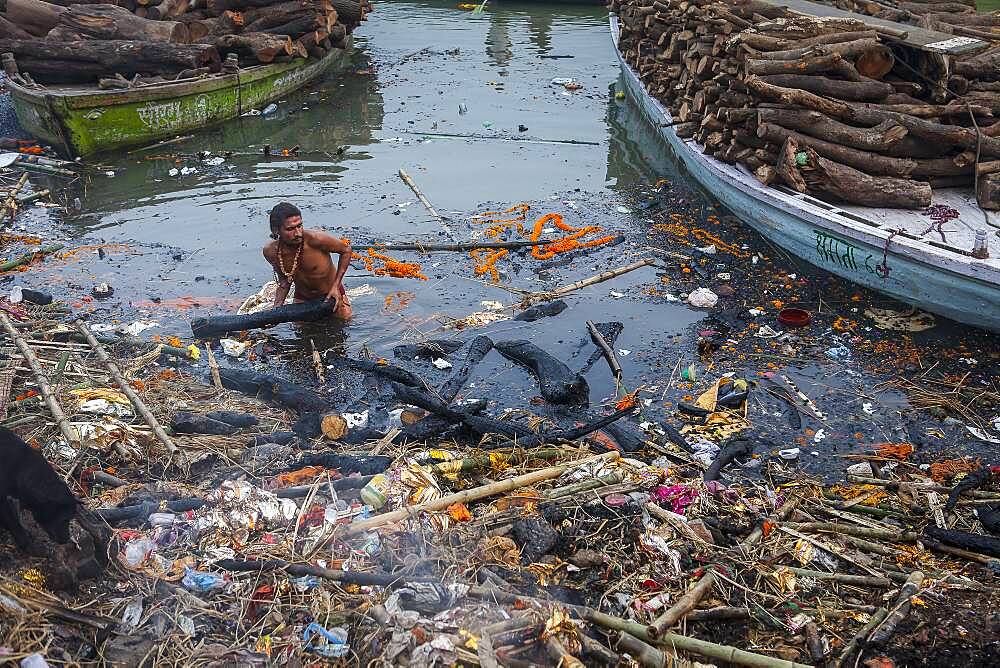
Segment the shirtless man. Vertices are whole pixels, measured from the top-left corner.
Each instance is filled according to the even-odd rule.
[[[330,300],[335,317],[347,321],[352,317],[352,308],[341,281],[350,265],[352,250],[348,241],[335,238],[326,232],[304,229],[300,209],[289,203],[283,202],[276,205],[270,212],[271,241],[263,249],[264,258],[274,267],[278,285],[274,301],[274,307],[282,306],[294,282],[296,303],[320,299]],[[336,268],[331,257],[331,252],[340,255]]]

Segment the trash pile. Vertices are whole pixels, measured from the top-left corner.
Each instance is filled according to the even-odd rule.
[[[336,387],[215,363],[225,344],[169,345],[96,334],[81,320],[67,326],[64,306],[0,303],[3,423],[40,450],[72,487],[100,529],[95,536],[74,525],[71,544],[43,549],[57,558],[29,558],[7,546],[0,581],[0,653],[31,666],[104,661],[120,665],[322,663],[405,665],[670,665],[677,661],[746,666],[917,665],[932,637],[936,653],[988,666],[1000,656],[990,609],[1000,560],[1000,470],[974,457],[947,457],[905,441],[865,444],[831,480],[805,477],[798,463],[810,447],[788,436],[767,457],[755,427],[770,411],[757,394],[782,395],[802,427],[833,428],[827,409],[780,373],[769,383],[721,371],[701,379],[693,369],[681,374],[693,395],[672,406],[668,419],[653,418],[654,387],[627,392],[615,349],[619,323],[589,323],[590,365],[605,363],[621,390],[606,406],[590,407],[586,379],[537,345],[479,335],[399,345],[393,361],[328,356],[314,368],[316,377],[360,375],[369,389],[365,406],[342,407]],[[479,362],[499,353],[536,379],[538,396],[523,406],[503,406],[468,388]],[[997,393],[977,392],[977,407],[1000,406]],[[429,383],[430,366],[450,373],[442,383]]]
[[[610,5],[621,21],[619,48],[651,94],[669,108],[678,137],[696,139],[706,153],[723,162],[743,165],[767,185],[779,184],[826,199],[884,208],[921,208],[930,206],[933,188],[974,186],[981,207],[1000,208],[1000,144],[997,139],[999,52],[986,41],[960,38],[980,47],[953,57],[935,49],[914,48],[906,40],[906,31],[853,18],[811,18],[771,4],[748,0],[683,2],[651,0],[617,0]],[[984,21],[1000,20],[994,15],[985,15]]]
[[[27,84],[94,83],[109,89],[195,78],[223,70],[231,72],[237,67],[308,58],[320,59],[333,50],[346,48],[348,37],[372,8],[366,0],[209,0],[199,3],[186,0],[168,0],[152,5],[145,0],[98,4],[49,3],[43,0],[10,0],[0,14],[0,51],[14,56],[3,64],[9,77],[19,73]],[[234,63],[229,60],[230,53],[238,59]]]

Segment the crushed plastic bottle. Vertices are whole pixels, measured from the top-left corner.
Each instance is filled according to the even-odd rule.
[[[336,627],[332,629],[325,629],[316,622],[312,622],[303,630],[303,641],[307,650],[327,658],[341,658],[349,653],[350,647],[347,643],[349,635],[347,630],[342,627]],[[319,641],[314,644],[314,638]]]
[[[224,588],[228,585],[228,581],[223,577],[216,574],[198,571],[191,568],[187,567],[181,584],[188,589],[197,592],[208,592]]]
[[[278,107],[276,103],[271,103],[264,108],[261,112],[262,115],[266,116],[274,114],[277,111]]]
[[[21,286],[16,285],[12,287],[8,296],[8,301],[13,304],[20,303],[23,299],[23,294]]]
[[[172,526],[176,521],[176,515],[172,513],[151,513],[148,519],[151,527],[161,527]]]
[[[134,569],[137,568],[147,560],[156,549],[156,543],[148,537],[143,537],[129,542],[125,547],[124,558],[127,566]]]

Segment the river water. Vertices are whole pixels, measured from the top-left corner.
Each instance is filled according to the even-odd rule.
[[[320,350],[389,356],[394,344],[457,334],[443,325],[485,308],[484,302],[516,303],[519,290],[549,289],[651,256],[662,262],[567,296],[567,311],[533,323],[506,321],[458,334],[488,333],[495,339],[529,339],[578,369],[592,350],[585,320],[622,322],[625,329],[616,343],[629,389],[644,384],[656,416],[694,387],[676,383],[680,370],[694,363],[698,374],[711,373],[715,362],[699,358],[696,341],[700,328],[720,329],[719,320],[694,327],[706,315],[677,300],[696,287],[730,282],[738,292],[725,309],[745,320],[749,306],[767,310],[760,323],[775,326],[773,302],[800,303],[816,312],[834,311],[860,320],[863,306],[885,300],[786,256],[744,227],[720,224],[710,197],[697,191],[653,141],[627,100],[616,97],[618,70],[603,6],[492,2],[479,16],[448,2],[382,2],[357,31],[350,67],[280,101],[274,114],[248,116],[162,148],[100,157],[99,168],[78,192],[79,204],[51,214],[73,244],[104,244],[63,262],[36,265],[30,276],[103,323],[126,324],[141,318],[159,323],[142,335],[175,334],[189,341],[191,317],[228,312],[273,276],[260,251],[268,239],[267,212],[277,201],[290,200],[302,208],[306,224],[349,237],[357,248],[376,242],[470,240],[484,233],[472,215],[528,202],[528,224],[544,213],[559,213],[571,225],[599,225],[605,233],[621,233],[625,242],[543,262],[520,250],[498,262],[499,284],[477,277],[467,254],[392,254],[399,259],[421,262],[428,281],[373,276],[356,262],[344,283],[369,293],[354,299],[355,319],[348,325],[284,325],[273,330],[256,363],[288,364],[307,374],[310,339]],[[864,415],[858,407],[882,376],[860,369],[852,356],[855,345],[870,352],[880,345],[884,371],[894,372],[893,359],[915,348],[910,337],[880,334],[868,322],[845,334],[829,327],[830,315],[808,341],[781,346],[748,338],[738,355],[730,348],[728,365],[749,377],[781,366],[807,394],[857,416],[837,430],[826,424],[825,453],[850,452],[862,434],[866,441],[906,440],[905,396],[885,388]],[[681,275],[677,260],[649,248],[670,245],[652,222],[710,228],[730,240],[730,249],[691,265],[695,273]],[[477,396],[503,397],[504,406],[523,406],[539,389],[526,373],[492,353],[469,390]],[[972,330],[943,325],[915,337],[927,360],[946,348],[996,367],[996,342]],[[593,403],[614,398],[617,389],[606,368],[598,364],[587,374]],[[397,174],[403,167],[447,220],[447,229],[432,219]],[[112,300],[85,302],[90,287],[103,280],[116,288]],[[433,383],[449,374],[423,363],[420,370]],[[787,427],[775,425],[770,442],[787,445]],[[788,408],[762,394],[772,419]],[[29,228],[47,214],[32,210],[18,220]],[[264,158],[265,144],[275,153],[298,146],[298,155]],[[348,406],[368,391],[357,387],[341,400]],[[570,92],[553,79],[574,79],[583,87]],[[224,161],[198,159],[201,151]]]

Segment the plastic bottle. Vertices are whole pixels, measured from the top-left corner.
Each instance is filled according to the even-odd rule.
[[[152,527],[159,527],[172,526],[176,521],[176,515],[172,513],[153,513],[149,515],[148,521]]]
[[[360,499],[367,505],[376,510],[380,509],[386,503],[388,490],[388,482],[384,474],[376,474],[360,492]]]
[[[20,303],[23,299],[23,295],[21,286],[14,285],[11,289],[8,297],[8,301],[13,304]]]
[[[151,554],[155,551],[156,543],[148,537],[144,537],[129,542],[125,548],[125,560],[128,566],[132,568],[136,568],[148,559]]]

